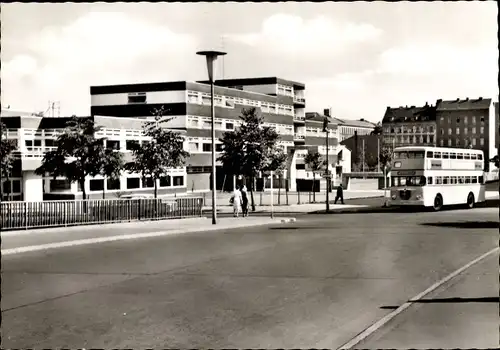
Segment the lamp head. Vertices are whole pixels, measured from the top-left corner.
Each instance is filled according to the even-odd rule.
[[[214,74],[214,68],[213,64],[219,55],[220,56],[226,55],[226,53],[225,52],[217,51],[200,51],[196,54],[201,55],[206,57],[208,73],[210,82],[213,82]]]

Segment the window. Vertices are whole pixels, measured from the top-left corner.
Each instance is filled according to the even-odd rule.
[[[455,176],[451,176],[450,179],[450,183],[453,184],[457,184],[457,177]]]
[[[424,157],[424,151],[411,151],[409,152],[408,153],[408,158],[411,159],[423,159]]]
[[[452,128],[448,128],[448,135],[451,135],[452,133]]]
[[[450,159],[456,159],[456,153],[452,152],[454,153],[450,153]]]
[[[464,159],[464,154],[462,153],[457,153],[457,158],[455,159]]]
[[[434,154],[434,158],[437,159],[441,159],[441,152],[435,152]]]
[[[305,170],[305,164],[296,164],[296,170]]]
[[[464,128],[464,135],[467,135],[468,133],[468,128]]]
[[[472,138],[472,145],[475,146],[476,146],[476,139],[474,138]]]
[[[483,118],[482,116],[480,120],[482,125],[483,123],[484,125],[485,120],[484,116]]]
[[[115,150],[119,150],[120,148],[120,141],[116,140],[107,140],[106,142],[106,146],[108,149]]]
[[[443,147],[444,145],[444,141],[442,138],[440,141],[440,146]]]
[[[127,140],[126,143],[126,150],[133,150],[134,147],[139,145],[139,142],[136,140]]]
[[[470,160],[471,159],[471,155],[469,153],[465,153],[464,155],[464,159],[466,160]]]
[[[477,158],[477,154],[471,154],[470,159],[472,160],[476,160]]]
[[[223,152],[223,144],[215,144],[215,148],[216,152]]]
[[[468,124],[468,116],[464,116],[464,124]]]
[[[189,118],[189,126],[196,128],[199,126],[199,122],[197,118]]]
[[[465,176],[465,184],[470,184],[471,182],[471,177],[469,176]]]
[[[461,139],[457,138],[455,144],[457,147],[460,146],[460,140]]]
[[[442,177],[438,176],[437,178],[436,176],[436,185],[439,185],[443,183],[443,181]]]
[[[448,139],[448,146],[451,147],[452,145],[452,140],[450,139]]]
[[[233,130],[234,128],[234,123],[232,123],[226,122],[226,129],[229,130]]]
[[[475,124],[476,122],[476,116],[472,116],[472,124]]]
[[[457,123],[460,123],[460,117],[457,117],[456,120]]]
[[[424,186],[426,178],[423,176],[405,176],[407,177],[401,176],[394,176],[396,177],[392,177],[392,186]]]
[[[211,144],[209,143],[203,143],[203,152],[211,152]]]
[[[128,102],[129,104],[138,103],[146,103],[146,93],[142,92],[140,93],[132,93],[128,94]]]
[[[476,134],[476,127],[473,127],[472,130],[472,134]]]
[[[66,191],[71,189],[71,184],[68,180],[64,179],[57,179],[55,180],[51,180],[50,183],[50,190],[51,192],[62,191]]]
[[[154,186],[154,182],[153,178],[149,177],[146,177],[141,179],[143,189],[144,188],[153,188]]]
[[[445,152],[442,153],[442,158],[445,159],[449,159],[449,153]]]
[[[433,183],[433,178],[431,177],[427,177],[427,183],[428,185],[432,185]]]
[[[465,183],[465,179],[464,176],[459,176],[458,179],[458,184],[463,184]]]
[[[477,157],[478,160],[482,160],[483,158],[482,154],[478,154]]]
[[[103,191],[104,189],[104,180],[102,179],[91,179],[89,182],[90,191]]]
[[[184,182],[184,177],[182,176],[174,176],[173,179],[173,186],[183,186]]]
[[[211,122],[209,121],[203,121],[202,127],[204,128],[211,129]]]
[[[481,126],[480,129],[480,134],[484,134],[484,126]]]
[[[56,140],[50,139],[46,139],[45,142],[45,146],[48,147],[54,147],[58,146],[56,144]]]
[[[459,135],[460,133],[460,129],[458,126],[456,129],[456,134]]]
[[[109,178],[108,177],[106,187],[107,185],[107,190],[119,190],[120,188],[120,179],[115,179]]]
[[[483,184],[484,183],[484,179],[483,176],[479,176],[478,183]]]
[[[484,146],[484,139],[482,136],[480,139],[480,146]]]
[[[159,186],[162,187],[170,187],[171,185],[171,176],[167,175],[165,176],[160,177]]]
[[[138,177],[133,177],[131,178],[127,178],[127,189],[136,189],[140,188],[140,178]]]
[[[433,158],[433,152],[431,151],[427,151],[427,156],[426,154],[427,158]]]
[[[445,184],[445,185],[450,183],[450,179],[449,176],[444,176],[443,179],[443,184]]]
[[[471,179],[471,183],[475,184],[476,182],[477,184],[477,177],[476,176],[472,176]]]
[[[197,152],[199,149],[199,144],[196,142],[189,142],[188,147],[189,148],[189,152]]]
[[[214,124],[214,128],[217,129],[222,129],[222,122],[220,121],[216,121]]]

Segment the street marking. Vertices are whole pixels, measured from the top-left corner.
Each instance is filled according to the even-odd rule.
[[[71,241],[67,241],[38,245],[26,246],[1,250],[1,255],[8,255],[52,249],[77,246],[126,240],[155,237],[186,233],[233,229],[258,226],[261,226],[280,223],[277,219],[272,221],[247,224],[249,223],[245,223],[229,227],[223,227],[215,225],[204,228],[200,228],[200,227],[174,230],[168,231],[161,231],[113,236],[96,238],[83,239]],[[292,218],[288,220],[295,220]]]
[[[460,268],[434,284],[421,293],[414,297],[409,299],[410,301],[405,303],[378,321],[367,328],[355,337],[337,349],[340,350],[344,350],[351,349],[359,343],[364,340],[386,324],[409,307],[416,301],[421,299],[428,294],[449,281],[467,269],[489,256],[499,251],[500,247],[497,247],[482,255]]]

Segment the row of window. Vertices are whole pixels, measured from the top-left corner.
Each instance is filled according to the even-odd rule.
[[[450,137],[445,143],[445,139],[440,139],[439,144],[442,148],[446,145],[445,144],[449,147],[455,146],[456,147],[461,147],[462,145],[462,141],[458,138],[455,139],[455,143],[453,146],[453,141]],[[475,138],[469,138],[464,141],[463,146],[476,146],[477,144],[477,139]],[[483,147],[485,142],[484,138],[479,138],[479,145]]]
[[[476,127],[471,127],[473,128],[464,128],[463,131],[464,135],[467,135],[470,129],[472,135],[477,133],[477,131]],[[456,135],[460,135],[460,131],[461,129],[460,127],[456,127],[455,129],[455,133]],[[479,134],[484,134],[484,126],[482,126],[481,125]],[[448,135],[452,135],[453,130],[452,128],[448,128]],[[442,128],[440,130],[441,135],[443,135],[445,134],[445,130],[446,129]]]
[[[471,184],[483,183],[483,176],[436,176],[434,177],[430,176],[426,178],[425,176],[395,176],[391,178],[391,182],[393,187],[407,186],[412,186],[439,185]]]
[[[356,130],[358,135],[368,135],[370,134],[372,130],[364,128],[360,128],[345,126],[340,126],[340,133],[346,135],[354,135]]]
[[[294,109],[292,105],[287,105],[249,99],[236,97],[218,95],[214,95],[214,105],[225,108],[234,108],[235,104],[251,106],[256,107],[260,107],[262,112],[274,114],[287,115],[294,116]],[[198,104],[211,105],[211,96],[210,94],[193,91],[188,91],[188,103]]]
[[[426,155],[423,150],[421,151],[398,151],[394,152],[394,159],[423,159],[425,154],[427,159],[450,159],[473,160],[483,160],[483,155],[479,153],[467,152],[451,152],[431,151],[427,151]]]
[[[433,133],[434,131],[434,126],[430,125],[421,125],[419,126],[415,125],[411,126],[407,126],[403,125],[404,126],[394,127],[388,127],[384,128],[384,132],[388,134],[392,134],[413,133]]]
[[[434,142],[434,135],[412,135],[410,136],[385,136],[384,138],[384,142],[389,144],[390,143],[395,142],[401,144],[433,144]]]
[[[277,84],[277,94],[286,96],[290,96],[293,97],[294,95],[294,91],[292,86],[280,85],[282,84]]]
[[[477,117],[475,116],[466,116],[460,117],[461,116],[455,118],[456,123],[461,123],[462,120],[464,124],[468,124],[470,118],[471,121],[471,124],[476,124],[477,120]],[[448,124],[452,123],[453,119],[452,116],[447,116],[446,120]],[[485,117],[481,115],[480,120],[481,124],[484,124],[485,120]],[[441,123],[445,121],[445,116],[441,116],[440,119]]]

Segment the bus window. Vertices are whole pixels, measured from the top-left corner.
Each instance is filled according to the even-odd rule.
[[[439,159],[441,159],[441,152],[435,152],[434,154],[434,158]]]
[[[463,176],[459,176],[458,179],[458,183],[460,184],[464,184],[465,182],[465,180]]]
[[[427,183],[428,185],[432,185],[433,183],[432,177],[427,177]]]
[[[425,154],[424,151],[410,151],[412,152],[408,152],[409,158],[419,159],[423,159]]]
[[[462,153],[457,153],[457,159],[464,159],[464,154]]]
[[[450,184],[457,184],[457,178],[456,176],[452,176],[451,178],[450,176]]]
[[[431,151],[427,151],[427,156],[426,154],[427,158],[433,158],[433,152]]]
[[[474,184],[477,183],[477,177],[476,176],[472,176],[472,180],[471,178],[472,181],[470,182]]]
[[[471,158],[471,157],[470,153],[465,153],[464,156],[465,161],[466,160],[470,160]]]
[[[445,159],[449,159],[449,154],[447,152],[443,152],[442,154],[442,158]]]
[[[457,159],[456,153],[450,153],[450,159]]]
[[[465,182],[466,184],[470,184],[471,182],[471,177],[469,176],[465,176]]]
[[[483,176],[479,176],[479,181],[477,181],[481,184],[483,184],[484,181]]]
[[[476,154],[471,154],[471,160],[476,160],[477,159]]]
[[[436,176],[436,185],[440,185],[444,182],[443,181],[442,177],[438,176],[437,178]]]
[[[443,179],[443,184],[449,184],[450,181],[449,176],[444,176]]]
[[[477,157],[478,160],[482,160],[483,159],[482,154],[478,154]]]

